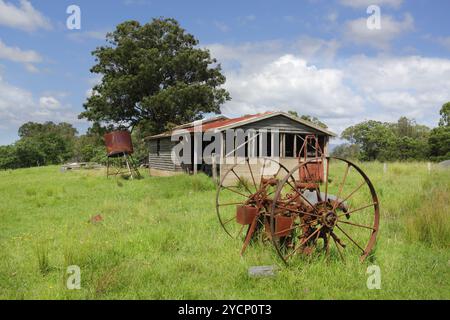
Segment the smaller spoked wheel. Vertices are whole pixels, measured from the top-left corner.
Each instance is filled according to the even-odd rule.
[[[216,199],[216,210],[220,224],[226,233],[231,237],[237,239],[242,239],[244,243],[241,254],[244,252],[250,241],[260,236],[263,240],[267,240],[270,230],[269,222],[271,205],[273,197],[277,189],[279,181],[289,173],[288,169],[275,160],[269,158],[257,159],[250,159],[246,158],[239,161],[230,167],[222,177],[217,190]]]
[[[328,259],[331,255],[344,259],[349,255],[358,255],[363,262],[371,252],[375,244],[379,226],[379,201],[373,185],[367,176],[358,166],[347,160],[329,157],[325,159],[325,163],[314,161],[302,163],[295,167],[280,183],[275,194],[270,212],[270,226],[272,241],[278,254],[286,264],[297,255],[310,255],[322,252]]]

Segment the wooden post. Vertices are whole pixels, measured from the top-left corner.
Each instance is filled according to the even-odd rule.
[[[387,163],[384,163],[383,167],[383,171],[385,175],[387,172]]]
[[[431,162],[428,162],[427,166],[428,168],[428,173],[431,174],[432,167]]]
[[[216,155],[214,154],[212,154],[212,176],[215,183],[218,183],[217,174],[217,168]]]

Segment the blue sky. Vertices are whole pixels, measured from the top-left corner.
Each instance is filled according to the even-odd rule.
[[[82,133],[89,125],[86,121],[76,119],[90,90],[99,78],[88,71],[94,62],[90,53],[97,46],[104,44],[104,35],[119,23],[131,19],[144,23],[161,16],[176,18],[184,28],[198,38],[201,46],[207,47],[222,64],[227,80],[226,87],[234,99],[222,107],[224,115],[233,116],[270,110],[291,110],[320,117],[336,132],[340,133],[345,127],[366,119],[395,121],[403,114],[429,126],[437,125],[439,107],[450,98],[450,2],[445,0],[369,0],[247,1],[176,1],[140,0],[54,1],[0,0],[0,144],[9,144],[16,140],[18,126],[27,121],[71,121]],[[70,30],[66,28],[67,7],[74,4],[81,8],[81,30]],[[365,12],[370,4],[377,4],[381,10],[381,30],[368,30],[366,23],[370,15]]]

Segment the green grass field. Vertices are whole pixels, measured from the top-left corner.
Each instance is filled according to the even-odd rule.
[[[0,298],[5,299],[450,299],[450,171],[436,168],[429,174],[425,163],[390,164],[387,173],[383,175],[383,165],[379,163],[363,163],[362,167],[375,185],[381,204],[381,225],[375,254],[362,265],[356,256],[343,262],[334,254],[327,263],[320,255],[307,258],[298,258],[288,267],[284,266],[271,246],[256,244],[249,248],[244,257],[240,257],[241,241],[228,238],[219,225],[215,211],[215,187],[211,179],[204,176],[186,176],[166,178],[146,177],[140,180],[107,179],[100,171],[60,172],[58,167],[50,167],[0,172]],[[372,264],[380,265],[382,275],[382,290],[368,290],[366,268]],[[270,278],[250,278],[247,271],[250,266],[279,265],[277,276]],[[68,265],[78,265],[81,269],[81,290],[66,289],[67,269]],[[96,225],[89,222],[90,218],[99,214],[105,219]]]

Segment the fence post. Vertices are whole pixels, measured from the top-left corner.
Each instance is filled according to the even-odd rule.
[[[387,163],[384,163],[383,167],[383,171],[385,175],[387,172]]]
[[[212,154],[212,176],[215,183],[219,182],[218,181],[217,176],[217,168],[216,155],[214,154]]]

